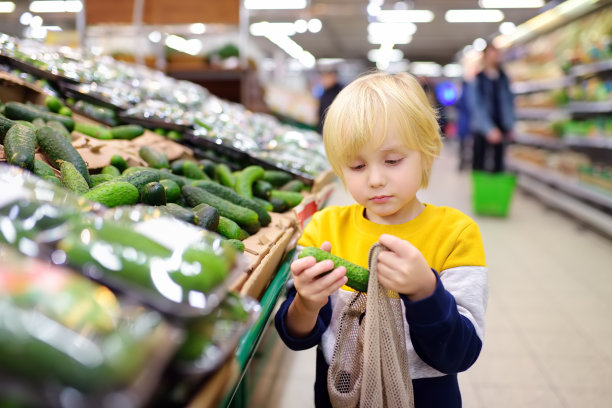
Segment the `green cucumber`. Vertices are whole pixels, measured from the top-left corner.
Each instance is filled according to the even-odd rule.
[[[264,170],[264,174],[262,179],[269,182],[275,187],[279,187],[289,182],[293,179],[293,176],[289,173],[283,171],[277,170]]]
[[[184,159],[178,159],[173,161],[170,164],[170,169],[172,173],[178,175],[182,175],[183,168],[183,164],[190,160]]]
[[[275,211],[274,207],[270,201],[266,200],[260,198],[255,196],[253,199],[256,203],[267,211],[270,212],[277,212],[279,211]]]
[[[45,120],[41,118],[37,118],[32,121],[32,125],[34,125],[35,129],[38,129],[46,125]]]
[[[2,115],[0,115],[0,144],[4,144],[4,138],[6,134],[11,127],[16,124],[14,121],[9,119]]]
[[[99,173],[101,174],[96,174],[90,175],[90,188],[94,188],[96,186],[102,183],[113,180],[117,177],[109,174],[105,174]]]
[[[48,126],[46,126],[36,131],[37,140],[41,149],[49,162],[54,168],[59,169],[60,164],[58,160],[62,160],[71,162],[81,174],[89,184],[89,174],[86,163],[78,152],[70,142],[59,132]]]
[[[287,204],[290,209],[296,206],[301,202],[303,198],[302,194],[297,192],[291,191],[275,190],[271,190],[271,198],[275,198],[283,200]]]
[[[256,233],[260,229],[261,225],[259,221],[257,213],[252,210],[235,204],[205,190],[201,188],[193,186],[186,185],[182,187],[182,195],[189,206],[194,207],[202,203],[205,203],[218,209],[220,215],[231,219],[236,222],[250,234]]]
[[[117,177],[121,175],[121,171],[116,167],[112,165],[107,165],[109,166],[104,166],[101,171],[101,174],[108,174]]]
[[[74,129],[75,123],[73,119],[69,117],[50,112],[46,112],[32,106],[31,106],[17,102],[8,102],[5,107],[5,116],[10,119],[19,120],[25,120],[31,122],[35,119],[40,117],[46,121],[56,120],[63,124],[70,132]]]
[[[235,189],[237,193],[246,197],[252,199],[253,195],[252,187],[254,182],[262,178],[264,174],[264,169],[260,166],[252,165],[243,169],[238,177],[237,176],[236,182]]]
[[[287,203],[283,200],[279,198],[275,197],[270,197],[269,201],[273,207],[273,212],[280,213],[282,213],[286,211],[290,208]]]
[[[182,168],[182,172],[183,176],[190,178],[197,179],[202,179],[207,180],[209,178],[196,162],[190,161],[184,161]]]
[[[87,182],[81,174],[76,168],[73,164],[67,161],[62,161],[60,165],[60,180],[63,186],[79,195],[82,195],[88,191],[89,191],[89,186]]]
[[[359,292],[366,292],[368,287],[369,273],[368,269],[364,268],[337,256],[333,255],[326,251],[315,247],[304,247],[298,256],[298,258],[303,258],[307,256],[313,256],[318,263],[324,260],[332,260],[335,268],[343,265],[346,269],[346,276],[348,279],[346,285]]]
[[[283,185],[280,189],[280,190],[285,191],[289,191],[300,192],[306,188],[305,184],[300,180],[298,179],[294,179],[289,182]]]
[[[192,208],[192,212],[198,217],[198,225],[201,227],[210,231],[216,231],[217,227],[219,223],[219,211],[214,207],[204,203],[202,203]]]
[[[156,169],[167,168],[169,167],[169,163],[166,154],[150,146],[142,146],[139,150],[139,156],[151,167]]]
[[[127,162],[122,156],[118,154],[114,154],[111,158],[109,164],[115,167],[121,172],[125,171],[128,167],[129,167]]]
[[[8,163],[25,169],[32,170],[34,166],[34,157],[36,146],[36,134],[34,130],[20,124],[16,124],[10,128],[6,134],[4,141],[4,153]]]
[[[210,179],[216,179],[216,164],[212,161],[208,159],[202,159],[198,161],[199,165]]]
[[[235,177],[233,175],[231,169],[225,164],[221,163],[216,165],[216,173],[220,183],[225,186],[234,189],[236,181]]]
[[[273,188],[272,184],[264,180],[258,180],[253,183],[252,190],[254,196],[259,197],[264,199],[268,199]]]
[[[166,211],[170,215],[185,222],[196,225],[198,225],[199,219],[197,215],[192,211],[177,204],[169,202],[165,206],[161,206],[162,211]]]
[[[235,239],[241,241],[249,236],[247,232],[240,228],[238,224],[230,219],[220,215],[218,226],[216,231],[221,235],[229,239]]]
[[[236,239],[227,239],[223,242],[230,245],[240,252],[243,253],[244,253],[245,247],[244,243],[240,240]]]
[[[61,100],[55,96],[49,95],[48,94],[45,98],[44,103],[48,110],[55,113],[58,113],[63,106],[64,106]]]
[[[167,169],[160,169],[159,173],[160,175],[160,180],[170,180],[174,182],[180,187],[187,184],[191,184],[193,180],[177,174],[175,174]]]
[[[181,188],[175,181],[168,179],[160,179],[160,184],[162,184],[166,192],[166,196],[167,202],[174,202],[180,197],[181,193]]]
[[[76,122],[74,127],[74,131],[84,134],[91,137],[104,140],[108,140],[112,139],[112,135],[109,129],[105,127],[99,125],[81,122]]]
[[[62,184],[60,180],[55,175],[51,176],[49,175],[48,175],[41,177],[45,180],[59,186],[62,186]]]
[[[51,120],[46,123],[46,125],[54,129],[62,134],[67,140],[71,141],[72,139],[71,134],[62,123],[55,120]]]
[[[104,107],[89,103],[82,100],[80,100],[75,103],[74,107],[96,121],[105,123],[109,125],[114,126],[118,124],[115,111],[109,108]]]
[[[134,124],[115,126],[110,129],[111,134],[114,139],[119,139],[130,140],[135,138],[144,134],[144,129],[141,125]]]
[[[140,202],[144,204],[155,206],[167,205],[166,193],[163,185],[157,181],[153,181],[146,184],[140,189]]]
[[[83,195],[83,197],[89,200],[98,202],[108,207],[114,207],[124,205],[132,205],[137,203],[139,199],[139,190],[132,184],[126,181],[112,180],[100,184],[93,188]]]
[[[41,160],[35,158],[32,172],[42,178],[49,176],[57,177],[52,167],[50,166],[46,163]]]
[[[235,204],[252,210],[256,212],[261,226],[266,226],[270,224],[271,218],[266,209],[253,200],[247,198],[237,193],[232,189],[215,182],[207,180],[193,182],[191,185],[202,188],[218,196]]]
[[[160,172],[154,169],[149,168],[145,167],[135,167],[137,166],[128,168],[124,171],[119,179],[123,181],[126,181],[132,184],[139,190],[145,185],[150,182],[160,181]]]

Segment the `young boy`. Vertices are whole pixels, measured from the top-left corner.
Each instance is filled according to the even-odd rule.
[[[427,186],[433,159],[439,155],[441,144],[436,116],[418,82],[409,74],[372,73],[356,79],[337,96],[327,113],[323,134],[326,152],[333,169],[358,204],[341,207],[329,207],[315,214],[306,227],[298,243],[302,246],[316,246],[366,268],[369,248],[378,241],[387,248],[378,256],[378,279],[382,287],[399,292],[405,317],[404,327],[416,408],[461,407],[461,399],[456,373],[466,370],[475,362],[481,350],[487,297],[487,271],[482,241],[478,227],[473,220],[455,209],[421,203],[416,196],[418,190]],[[305,257],[291,263],[293,287],[275,317],[275,325],[280,336],[290,349],[301,350],[318,345],[315,390],[315,407],[331,407],[327,390],[327,371],[334,347],[341,310],[353,291],[344,285],[347,281],[345,267],[333,268],[333,262],[328,260],[317,263],[313,257]]]

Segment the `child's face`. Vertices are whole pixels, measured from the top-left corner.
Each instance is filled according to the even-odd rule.
[[[370,142],[362,148],[356,159],[346,165],[342,169],[346,186],[354,199],[366,208],[366,215],[369,220],[381,224],[398,224],[408,222],[422,210],[422,204],[416,199],[416,194],[421,185],[422,171],[422,160],[420,152],[406,147],[392,126],[390,126],[384,141],[380,147],[375,148],[375,143]],[[374,139],[384,136],[379,132],[374,135]]]

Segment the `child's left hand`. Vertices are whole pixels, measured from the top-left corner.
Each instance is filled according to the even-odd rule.
[[[378,258],[378,279],[381,285],[387,289],[396,291],[407,296],[411,301],[415,301],[423,299],[431,295],[434,291],[436,284],[436,278],[433,273],[424,257],[418,249],[409,242],[388,234],[382,234],[379,239],[380,244],[384,245],[389,250],[380,252]]]

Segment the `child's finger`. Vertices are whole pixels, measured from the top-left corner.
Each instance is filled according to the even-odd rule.
[[[324,292],[328,295],[332,293],[343,285],[346,281],[346,268],[342,266],[334,269],[330,272],[326,274],[321,276],[313,282],[313,286],[316,290]]]
[[[291,271],[294,276],[298,276],[305,270],[310,267],[314,266],[316,264],[316,260],[313,256],[309,256],[303,258],[297,259],[291,263],[290,268]]]
[[[331,250],[331,243],[328,241],[326,241],[322,243],[320,249],[324,250],[325,251],[330,252]]]
[[[319,278],[321,274],[331,271],[334,267],[333,261],[329,260],[326,260],[319,262],[314,265],[309,267],[302,272],[302,275],[306,278],[314,280]]]
[[[393,252],[400,254],[404,253],[414,246],[408,242],[393,235],[387,234],[382,234],[379,238],[379,242]]]

